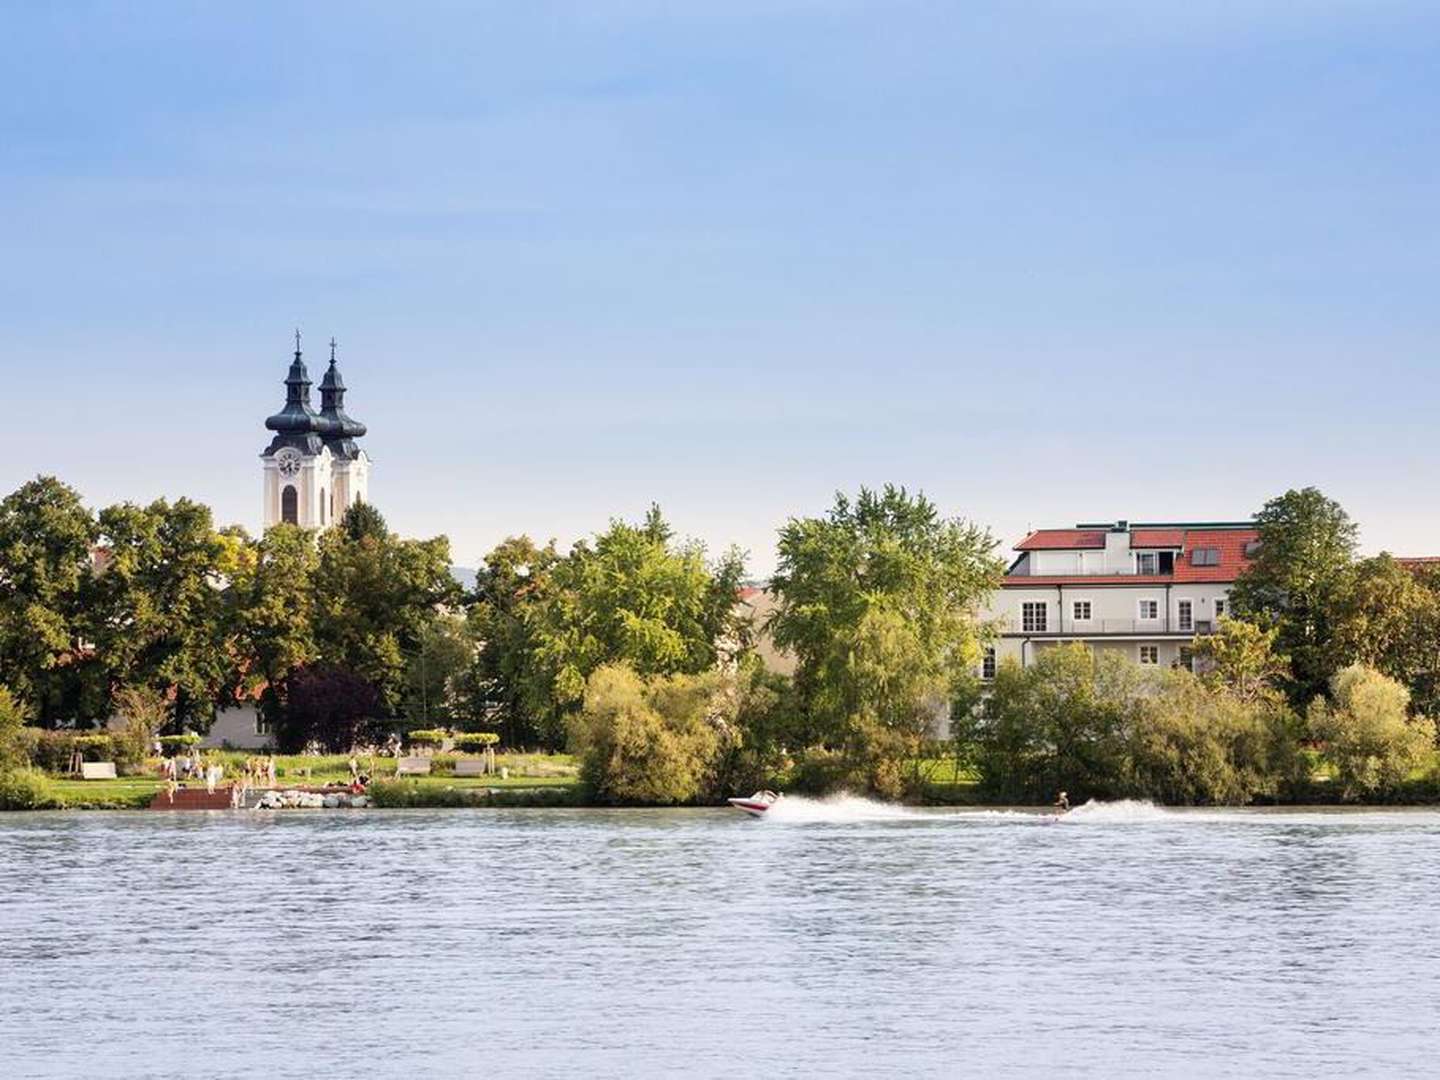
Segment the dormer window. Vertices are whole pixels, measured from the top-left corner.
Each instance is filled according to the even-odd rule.
[[[1136,573],[1142,575],[1156,575],[1159,571],[1159,557],[1157,552],[1141,552],[1136,555]]]

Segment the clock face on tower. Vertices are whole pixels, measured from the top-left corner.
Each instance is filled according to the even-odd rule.
[[[277,455],[277,467],[281,474],[288,477],[293,477],[299,472],[301,464],[300,457],[292,450],[284,450]]]

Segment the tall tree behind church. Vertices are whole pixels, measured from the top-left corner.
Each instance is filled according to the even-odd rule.
[[[397,709],[404,699],[407,664],[420,648],[425,629],[435,620],[441,607],[458,603],[460,590],[450,573],[450,546],[446,536],[424,540],[404,540],[391,533],[377,510],[361,502],[347,511],[338,528],[327,530],[319,537],[317,566],[313,579],[313,614],[316,652],[322,661],[356,673],[377,688],[386,709]]]

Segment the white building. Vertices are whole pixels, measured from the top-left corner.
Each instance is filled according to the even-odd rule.
[[[989,615],[1000,635],[987,652],[982,673],[988,679],[1007,657],[1028,666],[1039,651],[1065,642],[1082,641],[1096,649],[1116,650],[1142,665],[1188,664],[1190,645],[1196,635],[1211,632],[1226,610],[1230,587],[1256,550],[1259,535],[1252,522],[1186,523],[1119,523],[1078,526],[1072,529],[1046,529],[1032,532],[1014,548],[1018,553],[993,599]]]
[[[300,350],[300,336],[297,330],[294,358],[285,382],[288,397],[282,410],[266,420],[266,428],[276,433],[261,457],[264,479],[263,528],[284,522],[306,528],[323,529],[336,522],[352,504],[368,499],[369,457],[354,441],[366,433],[366,426],[345,415],[344,406],[345,387],[336,363],[333,338],[329,367],[321,383],[322,407],[318,413],[312,408],[310,394],[311,383]]]

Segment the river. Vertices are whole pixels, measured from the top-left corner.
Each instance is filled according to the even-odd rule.
[[[849,799],[826,804],[790,800],[777,820],[753,821],[730,811],[404,811],[2,814],[0,825],[0,1074],[13,1077],[722,1076],[1224,1077],[1433,1076],[1440,1068],[1440,815],[1430,811],[1172,812],[1135,804],[1087,805],[1059,824],[1020,813],[903,810]]]

